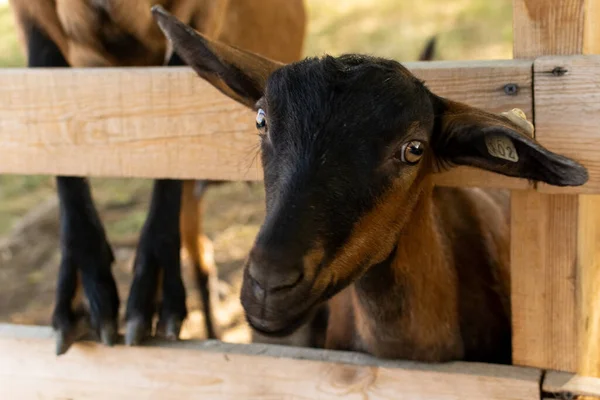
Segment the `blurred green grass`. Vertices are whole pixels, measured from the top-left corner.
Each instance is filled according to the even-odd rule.
[[[9,8],[7,2],[0,3],[0,67],[19,67],[24,65],[25,61],[24,55],[20,48],[12,12]]]
[[[346,52],[359,52],[392,58],[402,61],[415,60],[427,40],[433,35],[438,35],[436,58],[445,60],[510,58],[512,54],[512,0],[421,0],[416,1],[388,0],[306,0],[310,17],[305,55],[340,54]],[[138,233],[144,221],[151,183],[147,180],[129,179],[93,179],[93,192],[101,210],[122,208],[128,211],[106,221],[107,232],[113,239],[128,238]],[[31,176],[6,176],[0,176],[0,235],[6,234],[11,228],[28,210],[50,196],[54,196],[54,181],[51,177]],[[0,3],[0,67],[24,67],[24,56],[20,49],[11,11],[6,3]]]

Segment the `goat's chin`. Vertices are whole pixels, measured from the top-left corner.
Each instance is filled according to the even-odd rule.
[[[315,313],[315,310],[319,307],[311,306],[305,311],[291,319],[288,319],[284,321],[267,321],[260,318],[256,318],[246,313],[246,319],[251,328],[262,335],[269,337],[280,338],[292,335],[312,318]]]
[[[294,334],[297,330],[313,318],[321,305],[346,288],[352,283],[352,279],[348,279],[336,283],[330,282],[321,294],[307,299],[303,297],[304,304],[309,304],[304,308],[298,311],[298,307],[294,308],[293,304],[300,305],[300,300],[293,303],[287,308],[288,312],[281,311],[277,313],[278,318],[273,316],[265,318],[261,308],[265,306],[257,307],[252,297],[248,298],[243,296],[241,298],[245,311],[246,320],[252,329],[261,334],[268,337],[281,338]],[[264,316],[258,318],[248,311],[252,309],[256,312]],[[290,317],[291,310],[294,310]]]

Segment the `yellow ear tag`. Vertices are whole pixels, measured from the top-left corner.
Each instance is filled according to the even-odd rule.
[[[519,162],[519,156],[513,142],[509,137],[499,134],[494,135],[488,135],[485,139],[487,149],[489,154],[497,158],[500,158],[508,161],[515,162]],[[512,122],[520,127],[533,137],[534,129],[533,124],[527,120],[526,114],[520,109],[515,108],[507,112],[502,112],[501,115],[505,116]]]
[[[509,137],[502,135],[486,135],[485,140],[486,146],[489,154],[497,158],[500,158],[509,161],[514,162],[518,162],[519,158],[518,154],[514,145],[512,141]]]

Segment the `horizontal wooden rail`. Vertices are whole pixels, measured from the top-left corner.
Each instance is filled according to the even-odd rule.
[[[0,325],[0,398],[25,400],[34,399],[133,399],[144,398],[181,400],[193,398],[217,400],[262,399],[343,399],[478,400],[536,400],[540,398],[541,369],[466,363],[455,363],[432,365],[380,360],[363,354],[256,344],[248,345],[227,344],[214,341],[196,342],[161,343],[143,347],[106,347],[90,343],[78,343],[64,356],[56,357],[53,353],[53,341],[51,328]]]
[[[460,362],[441,364],[427,364],[382,360],[364,354],[259,344],[243,345],[209,341],[153,342],[143,347],[106,347],[89,342],[78,343],[65,355],[56,358],[53,352],[53,334],[51,328],[0,324],[0,399],[125,399],[148,398],[181,400],[190,398],[231,399],[352,399],[468,400],[475,399],[498,400],[536,400],[541,398],[564,399],[582,395],[600,399],[600,379],[552,371],[543,374],[541,369]]]
[[[189,68],[118,68],[112,69],[0,69],[0,173],[152,178],[157,177],[238,180],[261,180],[261,175],[253,113],[227,98],[193,73]],[[405,63],[411,70],[438,94],[495,112],[505,111],[514,107],[522,108],[531,119],[535,97],[536,137],[546,146],[583,162],[590,171],[590,182],[583,187],[566,189],[540,185],[539,190],[546,192],[600,193],[600,95],[600,56],[571,56],[567,57],[544,57],[533,61],[505,60],[497,61]],[[528,182],[468,168],[459,168],[436,177],[438,184],[452,186],[502,187],[513,189],[529,189]]]
[[[0,173],[124,177],[146,177],[197,178],[235,180],[258,180],[262,178],[257,152],[257,137],[254,127],[254,115],[213,88],[187,68],[128,68],[124,69],[0,69]],[[411,63],[405,64],[436,93],[496,112],[518,107],[532,118],[532,61],[499,61]],[[468,168],[461,168],[439,176],[438,182],[442,185],[528,188],[528,182]]]

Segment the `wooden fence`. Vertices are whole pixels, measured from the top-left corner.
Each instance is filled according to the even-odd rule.
[[[436,93],[499,113],[518,106],[536,123],[536,139],[550,149],[577,159],[589,169],[591,179],[584,187],[562,188],[540,185],[463,167],[439,176],[440,185],[512,188],[511,225],[511,254],[513,326],[513,355],[516,366],[507,367],[462,363],[431,365],[378,360],[364,355],[260,345],[231,345],[212,342],[165,344],[136,348],[106,348],[87,343],[77,345],[65,356],[55,359],[48,328],[0,326],[0,399],[126,398],[297,399],[319,398],[382,399],[567,399],[582,396],[600,396],[600,367],[600,56],[586,55],[600,52],[600,0],[514,0],[514,61],[407,63]],[[188,68],[49,70],[0,70],[0,173],[256,180],[261,178],[252,114],[199,79]]]
[[[259,344],[244,345],[207,341],[155,342],[142,347],[106,347],[90,343],[77,344],[58,360],[52,351],[54,340],[51,328],[0,325],[0,399],[134,399],[141,398],[182,400],[190,398],[207,399],[323,399],[415,400],[424,399],[447,400],[464,400],[503,399],[507,400],[540,399],[542,387],[545,395],[558,399],[569,399],[576,394],[600,393],[600,385],[596,379],[591,380],[566,373],[549,372],[544,375],[542,369],[458,362],[442,364],[426,364],[380,360],[363,354]]]

